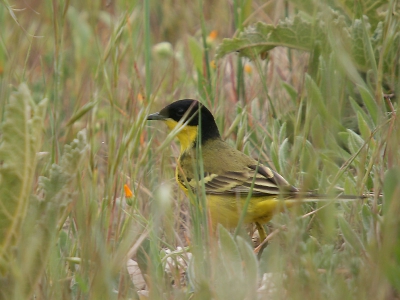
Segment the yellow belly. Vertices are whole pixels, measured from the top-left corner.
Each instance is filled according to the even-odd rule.
[[[237,226],[239,220],[246,202],[246,197],[236,197],[233,195],[207,195],[207,205],[212,221],[213,226],[220,224],[226,227],[233,227]],[[264,197],[254,197],[250,199],[244,219],[244,224],[256,222],[261,223],[266,223],[270,221],[275,213],[283,210],[285,206],[285,200],[277,200],[276,196],[266,196]]]
[[[211,195],[209,194],[206,196],[207,200],[207,208],[211,218],[212,224],[214,228],[219,224],[221,224],[225,227],[230,228],[236,227],[241,216],[243,208],[246,202],[246,196],[237,196],[233,194],[221,195]],[[270,195],[272,196],[252,197],[247,207],[247,211],[243,220],[244,224],[256,222],[263,224],[268,222],[272,219],[273,215],[284,210],[285,208],[289,208],[298,203],[299,201],[278,199],[276,195]],[[176,171],[176,180],[181,188],[188,197],[188,191],[184,185],[182,185],[178,179],[178,168]]]

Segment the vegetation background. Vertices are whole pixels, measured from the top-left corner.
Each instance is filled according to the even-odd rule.
[[[400,125],[396,115],[398,105],[400,44],[399,2],[395,0],[323,1],[312,0],[154,1],[15,1],[1,0],[0,8],[0,299],[341,299],[400,299]],[[206,104],[214,114],[223,136],[238,148],[268,164],[296,186],[324,193],[371,194],[365,201],[305,204],[276,216],[269,226],[269,244],[258,260],[248,234],[219,228],[218,238],[209,234],[205,214],[196,203],[201,197],[188,200],[175,187],[173,172],[178,148],[161,124],[147,123],[146,115],[180,98],[196,98]],[[134,284],[126,263],[131,257],[138,263],[147,284]]]

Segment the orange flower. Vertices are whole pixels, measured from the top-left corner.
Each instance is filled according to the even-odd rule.
[[[127,198],[131,198],[133,197],[133,193],[132,192],[128,186],[127,184],[124,184],[125,197]]]
[[[142,103],[144,99],[143,95],[140,93],[138,93],[137,98],[137,100],[140,102],[138,103]]]
[[[212,30],[209,35],[208,38],[212,41],[213,41],[217,38],[218,34],[217,30]]]
[[[206,41],[207,45],[209,46],[213,45],[218,35],[218,32],[216,30],[212,30],[214,31],[211,31],[209,35],[207,36]]]

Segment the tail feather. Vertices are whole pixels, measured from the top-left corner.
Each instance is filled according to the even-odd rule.
[[[286,203],[287,202],[315,202],[322,201],[327,202],[332,201],[336,201],[338,200],[347,202],[350,201],[363,200],[369,198],[373,196],[373,194],[353,195],[342,194],[336,195],[318,194],[311,192],[296,192],[284,198]]]

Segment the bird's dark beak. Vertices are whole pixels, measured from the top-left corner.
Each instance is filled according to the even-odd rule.
[[[168,119],[164,116],[159,114],[161,113],[158,112],[156,113],[155,113],[148,115],[147,120],[165,120]]]

